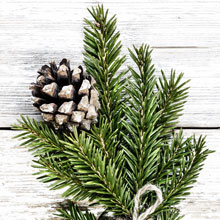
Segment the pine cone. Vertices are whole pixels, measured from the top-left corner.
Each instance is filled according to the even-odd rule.
[[[50,63],[50,66],[44,65],[38,72],[37,82],[31,84],[30,89],[32,90],[33,100],[33,105],[39,109],[42,114],[44,121],[52,123],[55,129],[67,129],[72,130],[73,125],[80,128],[80,129],[89,130],[91,125],[97,122],[98,110],[100,108],[100,104],[98,100],[98,92],[94,87],[95,81],[92,76],[87,76],[83,70],[81,66],[72,70],[70,69],[70,65],[69,60],[63,59],[60,63],[58,68],[54,61]]]

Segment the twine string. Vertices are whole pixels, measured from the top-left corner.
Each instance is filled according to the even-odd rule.
[[[134,203],[133,220],[144,220],[148,218],[150,214],[152,214],[156,209],[162,202],[163,201],[162,192],[159,188],[154,185],[150,184],[147,184],[140,188],[135,196]],[[157,197],[156,202],[151,206],[143,213],[138,216],[140,202],[141,196],[147,191],[154,191],[156,193]]]

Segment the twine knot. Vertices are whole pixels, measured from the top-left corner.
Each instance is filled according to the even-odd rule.
[[[134,201],[134,205],[133,220],[143,220],[147,219],[149,215],[153,213],[156,209],[162,202],[163,201],[162,192],[159,188],[154,185],[150,184],[146,184],[146,185],[139,189],[135,197]],[[143,213],[138,216],[140,200],[141,196],[147,191],[155,191],[156,195],[157,195],[157,199],[155,203],[151,206]]]

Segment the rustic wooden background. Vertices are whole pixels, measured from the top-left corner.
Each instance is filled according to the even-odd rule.
[[[7,220],[54,219],[52,214],[58,202],[63,201],[60,197],[60,192],[50,192],[44,184],[38,182],[32,174],[34,170],[31,166],[32,157],[27,150],[19,147],[17,141],[10,139],[17,133],[9,128],[21,114],[28,115],[32,117],[39,117],[30,100],[29,84],[35,79],[37,70],[41,65],[53,60],[59,61],[64,57],[71,59],[73,66],[81,64],[82,60],[83,32],[82,33],[83,18],[88,16],[87,8],[101,2],[89,0],[78,1],[72,0],[0,0],[0,139],[0,220]],[[178,126],[183,127],[186,135],[194,133],[207,135],[207,146],[216,152],[209,157],[200,176],[198,181],[187,200],[180,205],[182,212],[185,216],[184,220],[202,220],[209,219],[216,220],[220,219],[220,133],[220,0],[143,0],[129,1],[108,0],[103,1],[105,7],[110,9],[111,14],[118,13],[118,27],[121,32],[121,37],[124,46],[123,53],[127,53],[127,48],[133,44],[140,45],[143,41],[149,44],[154,48],[153,57],[158,72],[162,67],[167,74],[174,67],[178,72],[184,71],[186,79],[190,78],[190,95],[183,115]]]

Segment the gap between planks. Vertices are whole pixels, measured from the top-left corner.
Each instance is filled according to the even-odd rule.
[[[216,130],[220,129],[220,127],[176,127],[175,130],[181,130],[179,129],[188,130]],[[0,132],[1,130],[10,131],[10,130],[13,131],[15,130],[11,127],[0,127]]]

